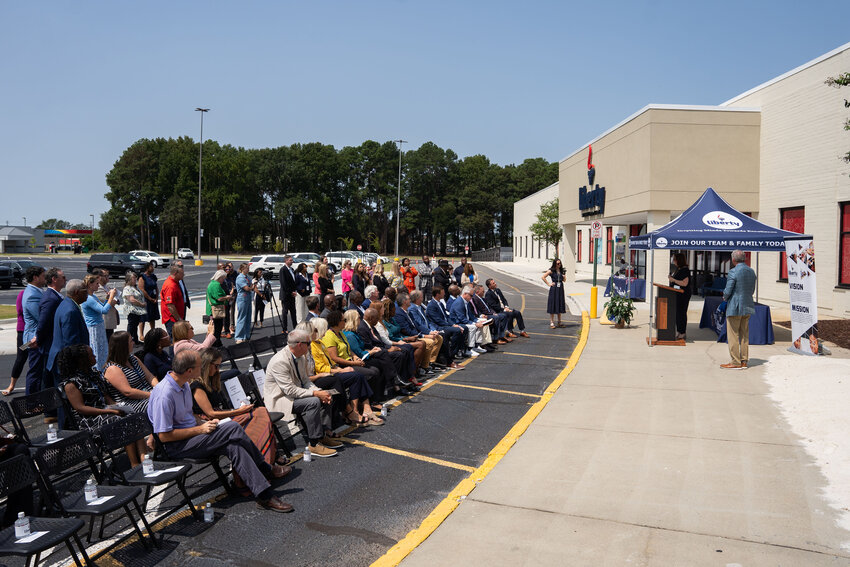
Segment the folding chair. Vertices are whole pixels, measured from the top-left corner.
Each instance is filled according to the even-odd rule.
[[[20,436],[22,436],[19,430],[19,426],[9,405],[4,401],[0,400],[0,426],[5,430],[4,435],[16,433]],[[12,428],[12,431],[8,430]]]
[[[261,393],[258,388],[255,380],[251,372],[247,372],[239,375],[239,380],[245,393],[249,395],[255,405],[264,406],[264,401]],[[287,457],[292,457],[291,453],[287,447],[284,439],[276,424],[285,417],[285,413],[268,411],[270,419],[272,423],[272,428],[279,445],[284,451]]]
[[[104,478],[122,484],[132,486],[141,486],[145,488],[142,510],[146,510],[152,488],[166,485],[174,482],[185,499],[177,504],[167,515],[171,514],[186,504],[196,519],[202,519],[201,515],[194,507],[185,486],[185,480],[192,467],[191,463],[158,461],[154,463],[155,475],[149,476],[144,474],[141,464],[124,471],[118,469],[116,465],[116,452],[120,452],[125,447],[143,439],[153,433],[150,422],[144,413],[134,413],[122,419],[109,422],[101,427],[99,438],[103,451],[101,455],[101,471]]]
[[[71,436],[40,448],[35,452],[34,459],[38,468],[43,489],[48,501],[48,506],[55,509],[64,517],[81,516],[89,516],[90,520],[87,541],[91,542],[95,517],[101,517],[99,537],[103,538],[105,516],[122,508],[141,542],[149,549],[148,543],[130,509],[132,502],[155,547],[161,547],[135,498],[141,494],[141,487],[98,485],[99,500],[105,496],[109,499],[96,504],[87,503],[80,483],[63,482],[61,487],[53,482],[52,478],[77,465],[87,463],[90,471],[98,481],[102,480],[95,460],[99,458],[99,452],[90,433],[86,431],[80,431]]]
[[[247,357],[254,357],[252,362],[255,368],[260,368],[261,366],[259,359],[253,351],[249,341],[228,346],[226,352],[222,350],[222,357],[226,354],[232,369],[238,369],[239,366],[237,362],[239,359]]]
[[[23,420],[43,415],[52,410],[56,410],[58,415],[58,425],[60,425],[59,438],[71,436],[75,431],[67,431],[62,428],[65,415],[69,413],[66,408],[66,401],[58,388],[54,387],[39,391],[29,395],[15,398],[11,400],[10,405],[17,422],[19,435],[29,444],[34,447],[44,446],[47,442],[46,434],[34,438],[30,438],[25,428]]]
[[[53,518],[29,517],[31,532],[48,532],[28,543],[16,543],[15,530],[12,526],[0,531],[0,556],[26,556],[26,566],[37,566],[42,552],[62,542],[66,545],[76,565],[83,567],[71,542],[72,538],[82,555],[86,565],[93,565],[77,533],[86,523],[78,518]],[[38,476],[30,458],[24,454],[0,462],[0,498],[5,498],[10,494],[29,487],[38,482]]]
[[[278,352],[274,348],[271,335],[249,341],[253,354],[257,357],[268,352],[274,353]]]
[[[276,352],[282,349],[287,346],[287,340],[288,334],[284,332],[285,333],[279,334],[275,334],[270,337],[272,341],[272,345],[275,351]]]
[[[155,449],[153,457],[155,461],[168,461],[181,462],[199,466],[199,467],[210,466],[215,473],[218,481],[230,496],[239,496],[238,492],[228,478],[220,464],[218,455],[212,455],[206,458],[181,458],[176,460],[171,458],[168,453],[167,448],[156,433],[153,433],[155,444]],[[205,487],[195,493],[205,492],[208,489]]]

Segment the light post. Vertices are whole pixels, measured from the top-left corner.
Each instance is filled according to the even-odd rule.
[[[398,257],[399,253],[399,242],[400,220],[400,195],[401,179],[402,157],[402,143],[408,143],[404,140],[393,140],[399,145],[399,169],[398,182],[397,205],[396,225],[395,246],[395,257]]]
[[[202,160],[203,138],[203,122],[204,114],[210,110],[209,108],[201,108],[199,107],[194,110],[200,112],[200,133],[199,156],[199,170],[198,193],[198,232],[197,236],[198,252],[198,256],[196,261],[196,265],[203,265],[201,250],[201,200],[202,178]]]
[[[90,213],[91,221],[91,247],[93,251],[95,247],[94,242],[94,215]]]
[[[23,219],[24,223],[24,227],[28,226],[27,225],[26,217],[24,215]]]

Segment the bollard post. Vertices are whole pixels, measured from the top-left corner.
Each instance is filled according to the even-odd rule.
[[[597,295],[598,289],[595,285],[591,288],[590,301],[590,319],[597,319]]]

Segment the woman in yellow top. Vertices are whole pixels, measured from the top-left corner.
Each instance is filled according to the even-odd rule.
[[[320,318],[314,318],[309,322],[313,327],[312,332],[311,351],[315,366],[315,371],[319,376],[324,375],[334,377],[341,385],[343,394],[348,391],[346,410],[346,420],[351,425],[367,424],[372,425],[383,425],[384,421],[374,414],[369,400],[373,393],[365,375],[360,372],[352,366],[339,366],[329,355],[329,346],[335,349],[344,358],[350,357],[350,350],[343,336],[340,340],[341,328],[339,335],[328,328],[330,321]],[[334,321],[340,326],[342,312],[334,311]],[[317,386],[326,387],[314,380]]]

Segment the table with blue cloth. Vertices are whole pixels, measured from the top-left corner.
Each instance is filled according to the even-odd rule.
[[[611,276],[608,280],[604,295],[606,298],[612,294],[612,289],[619,295],[625,297],[628,293],[630,298],[635,299],[641,299],[645,300],[646,294],[646,280],[635,278],[629,278],[617,276]]]
[[[749,318],[749,345],[774,344],[774,335],[770,308],[766,305],[759,303],[755,303],[755,313]],[[726,324],[725,319],[719,325],[716,319],[718,306],[722,303],[723,297],[709,296],[704,299],[704,305],[700,321],[699,328],[712,328],[718,335],[718,342],[727,342]]]

